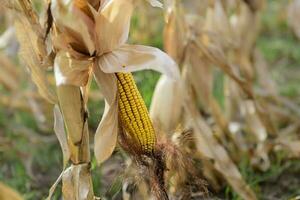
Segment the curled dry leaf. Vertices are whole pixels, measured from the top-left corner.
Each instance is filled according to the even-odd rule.
[[[116,77],[112,74],[105,74],[99,67],[95,67],[94,71],[94,75],[98,85],[101,89],[103,94],[106,98],[105,103],[105,109],[103,114],[102,119],[96,131],[95,138],[95,146],[94,150],[95,152],[95,156],[98,162],[101,163],[107,159],[112,153],[115,147],[117,142],[118,126],[118,113],[117,90],[117,82]]]
[[[104,72],[107,73],[121,72],[125,73],[147,69],[151,69],[159,72],[166,75],[170,78],[175,79],[179,79],[179,71],[177,65],[167,54],[156,48],[147,46],[137,45],[123,45],[118,49],[107,55],[102,57],[99,61],[99,65]]]
[[[0,199],[3,200],[23,200],[23,199],[20,194],[11,188],[0,182]]]

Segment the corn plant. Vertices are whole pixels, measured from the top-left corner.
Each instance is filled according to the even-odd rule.
[[[129,72],[152,67],[157,70],[167,74],[172,77],[177,77],[176,64],[165,54],[158,49],[142,46],[125,44],[128,36],[130,18],[133,8],[133,1],[116,0],[108,1],[84,1],[65,2],[59,1],[48,1],[48,13],[47,26],[43,30],[38,21],[38,17],[35,13],[30,2],[19,1],[15,10],[19,10],[18,5],[22,9],[21,13],[17,12],[18,20],[16,25],[24,54],[29,53],[34,46],[33,59],[29,55],[23,58],[32,71],[32,77],[39,89],[41,94],[51,103],[58,104],[55,108],[55,130],[62,147],[64,156],[64,167],[70,158],[71,165],[66,169],[50,191],[49,199],[61,177],[63,184],[62,190],[65,199],[94,199],[90,168],[89,140],[86,105],[88,101],[89,83],[93,73],[97,82],[100,86],[106,102],[104,115],[95,134],[95,156],[100,163],[107,159],[113,151],[117,140],[117,135],[119,127],[123,128],[123,144],[134,144],[137,148],[127,150],[139,156],[138,160],[142,161],[142,156],[146,156],[154,162],[154,183],[159,184],[155,189],[158,197],[167,198],[163,183],[163,159],[156,148],[156,136],[145,105],[136,87],[132,76]],[[51,91],[40,63],[47,62],[48,57],[54,64],[54,71],[56,82],[56,95]],[[52,52],[46,52],[46,37],[50,34],[52,41]],[[28,35],[24,34],[21,29],[32,26]],[[149,1],[154,6],[161,6],[157,1]],[[66,135],[62,124],[63,120],[66,128]],[[28,38],[33,42],[28,45]],[[109,35],[112,31],[115,35]],[[120,116],[120,123],[117,122]]]

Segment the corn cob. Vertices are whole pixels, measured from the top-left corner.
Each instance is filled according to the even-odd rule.
[[[143,153],[147,154],[153,152],[156,141],[156,137],[154,129],[146,106],[140,94],[136,85],[133,77],[131,73],[115,73],[118,80],[119,101],[119,115],[124,128],[126,132],[134,141],[138,146]]]

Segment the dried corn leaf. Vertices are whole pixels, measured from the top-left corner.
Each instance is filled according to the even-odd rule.
[[[300,0],[293,0],[288,6],[287,13],[288,19],[288,23],[294,32],[297,37],[300,38],[300,21],[299,23],[300,14],[299,9],[300,11]]]
[[[23,199],[20,194],[11,188],[0,182],[0,199],[3,200],[23,200]]]
[[[202,56],[198,49],[193,48],[191,47],[188,52],[189,56],[190,67],[189,65],[187,68],[187,77],[189,81],[190,81],[194,88],[198,98],[202,101],[203,105],[208,105],[211,94],[213,87],[213,78],[212,67],[211,67],[209,62]]]
[[[49,193],[46,199],[47,200],[51,200],[57,186],[60,182],[64,173],[64,171],[61,172],[61,173],[54,183],[49,190]]]
[[[271,79],[270,73],[269,71],[269,67],[266,60],[265,59],[262,54],[257,48],[254,53],[254,65],[257,75],[257,77],[261,87],[267,92],[271,95],[276,96],[277,96],[277,90],[275,82]]]
[[[15,30],[13,26],[12,26],[8,28],[7,28],[5,32],[0,36],[0,49],[8,48],[9,45],[13,42],[14,42],[15,32]]]
[[[300,157],[300,140],[294,140],[289,138],[283,137],[278,138],[275,142],[275,144],[278,144],[282,146],[282,148],[287,150],[288,153],[289,151],[289,157],[293,157],[298,158]]]
[[[12,63],[11,62],[9,59],[2,54],[0,54],[0,67],[2,72],[0,74],[0,83],[4,85],[7,89],[11,91],[15,91],[18,89],[19,85],[20,78],[17,71],[17,66]]]
[[[248,126],[248,127],[252,133],[254,133],[255,136],[258,141],[258,142],[262,142],[266,140],[267,136],[267,132],[265,128],[261,122],[257,114],[255,106],[253,101],[251,100],[248,100],[241,102],[241,113],[245,115],[245,119]]]
[[[63,163],[64,169],[70,157],[70,151],[68,146],[67,137],[66,132],[65,134],[64,123],[63,118],[61,113],[60,112],[59,107],[56,105],[55,104],[54,111],[54,130],[57,137],[59,141],[63,154]]]
[[[35,32],[30,28],[30,24],[26,20],[19,16],[15,22],[16,34],[21,46],[19,52],[20,56],[30,71],[33,82],[35,83],[42,97],[43,97],[48,101],[53,104],[57,101],[55,93],[51,89],[50,85],[47,79],[46,74],[45,68],[43,67],[41,55],[39,50],[37,46],[37,42],[38,38]]]
[[[210,152],[206,155],[214,161],[214,166],[224,177],[227,181],[233,188],[243,199],[252,200],[257,199],[254,193],[251,189],[245,182],[242,177],[238,169],[229,156],[224,148],[218,143],[213,134],[210,128],[206,123],[200,114],[198,113],[197,108],[191,98],[186,94],[185,101],[184,105],[187,112],[190,117],[193,121],[192,123],[195,131],[198,136],[200,140],[200,145],[206,144],[206,149],[201,153]]]

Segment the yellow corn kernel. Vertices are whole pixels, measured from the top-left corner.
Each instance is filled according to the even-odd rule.
[[[115,73],[118,80],[119,102],[119,115],[123,126],[127,134],[129,134],[135,141],[144,153],[151,153],[154,149],[156,141],[156,137],[154,129],[146,106],[140,94],[136,85],[133,77],[131,73]]]

